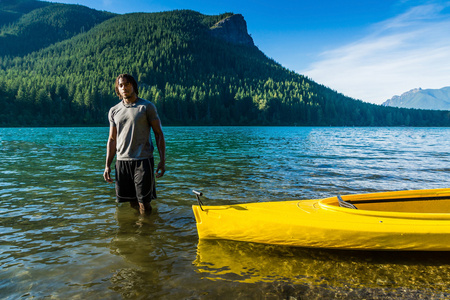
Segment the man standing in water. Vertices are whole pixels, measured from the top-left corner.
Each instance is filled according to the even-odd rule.
[[[148,101],[138,97],[138,86],[134,78],[128,74],[120,74],[115,81],[115,90],[121,102],[111,108],[108,115],[110,125],[109,136],[107,144],[106,164],[104,174],[104,179],[112,184],[111,171],[111,164],[116,154],[117,156],[115,168],[116,172],[116,196],[117,202],[130,202],[131,206],[139,209],[141,213],[151,212],[151,200],[156,198],[155,177],[162,177],[165,172],[165,140],[160,121],[155,105]],[[153,145],[151,137],[151,129],[153,130],[160,158],[155,175],[154,171]]]

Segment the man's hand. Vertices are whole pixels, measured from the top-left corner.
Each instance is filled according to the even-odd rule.
[[[105,167],[104,174],[103,174],[105,181],[109,183],[113,183],[114,182],[111,177],[110,174],[111,176],[111,168],[109,167]]]
[[[160,158],[160,161],[157,167],[155,174],[156,174],[156,178],[159,178],[163,176],[165,172],[165,152],[166,148],[164,135],[162,130],[161,123],[159,117],[151,121],[151,126],[153,130]]]
[[[155,173],[156,174],[156,178],[159,178],[163,176],[165,172],[165,163],[163,162],[159,162],[158,166]]]

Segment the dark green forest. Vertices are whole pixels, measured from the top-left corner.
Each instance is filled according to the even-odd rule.
[[[76,126],[107,125],[107,114],[110,107],[117,103],[118,99],[114,92],[114,81],[119,73],[131,73],[139,82],[139,96],[155,103],[164,125],[286,125],[309,126],[450,126],[450,112],[393,108],[370,104],[347,97],[285,68],[265,55],[255,46],[231,43],[211,34],[211,28],[219,21],[234,14],[210,16],[187,10],[153,13],[140,13],[120,15],[97,11],[78,5],[68,5],[26,0],[2,0],[0,5],[0,100],[3,108],[0,112],[0,126]]]

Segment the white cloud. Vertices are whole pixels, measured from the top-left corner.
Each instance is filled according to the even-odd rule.
[[[404,14],[377,24],[372,27],[368,36],[351,44],[321,54],[318,61],[312,63],[308,69],[297,72],[306,75],[314,80],[348,96],[365,101],[379,104],[392,97],[414,88],[440,88],[450,85],[450,15],[441,14],[445,5],[424,5],[412,8]]]

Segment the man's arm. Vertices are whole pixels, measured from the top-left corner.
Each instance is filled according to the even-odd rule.
[[[114,126],[110,125],[110,129],[109,136],[107,144],[107,149],[106,162],[104,174],[104,178],[106,182],[112,183],[113,181],[111,177],[111,169],[110,167],[116,153],[116,148],[117,128]]]
[[[151,125],[155,136],[155,139],[157,146],[160,158],[160,162],[158,164],[156,171],[156,177],[158,178],[163,176],[165,172],[165,163],[166,159],[165,154],[165,148],[166,148],[164,135],[162,129],[161,123],[159,118],[158,118],[151,121]]]

